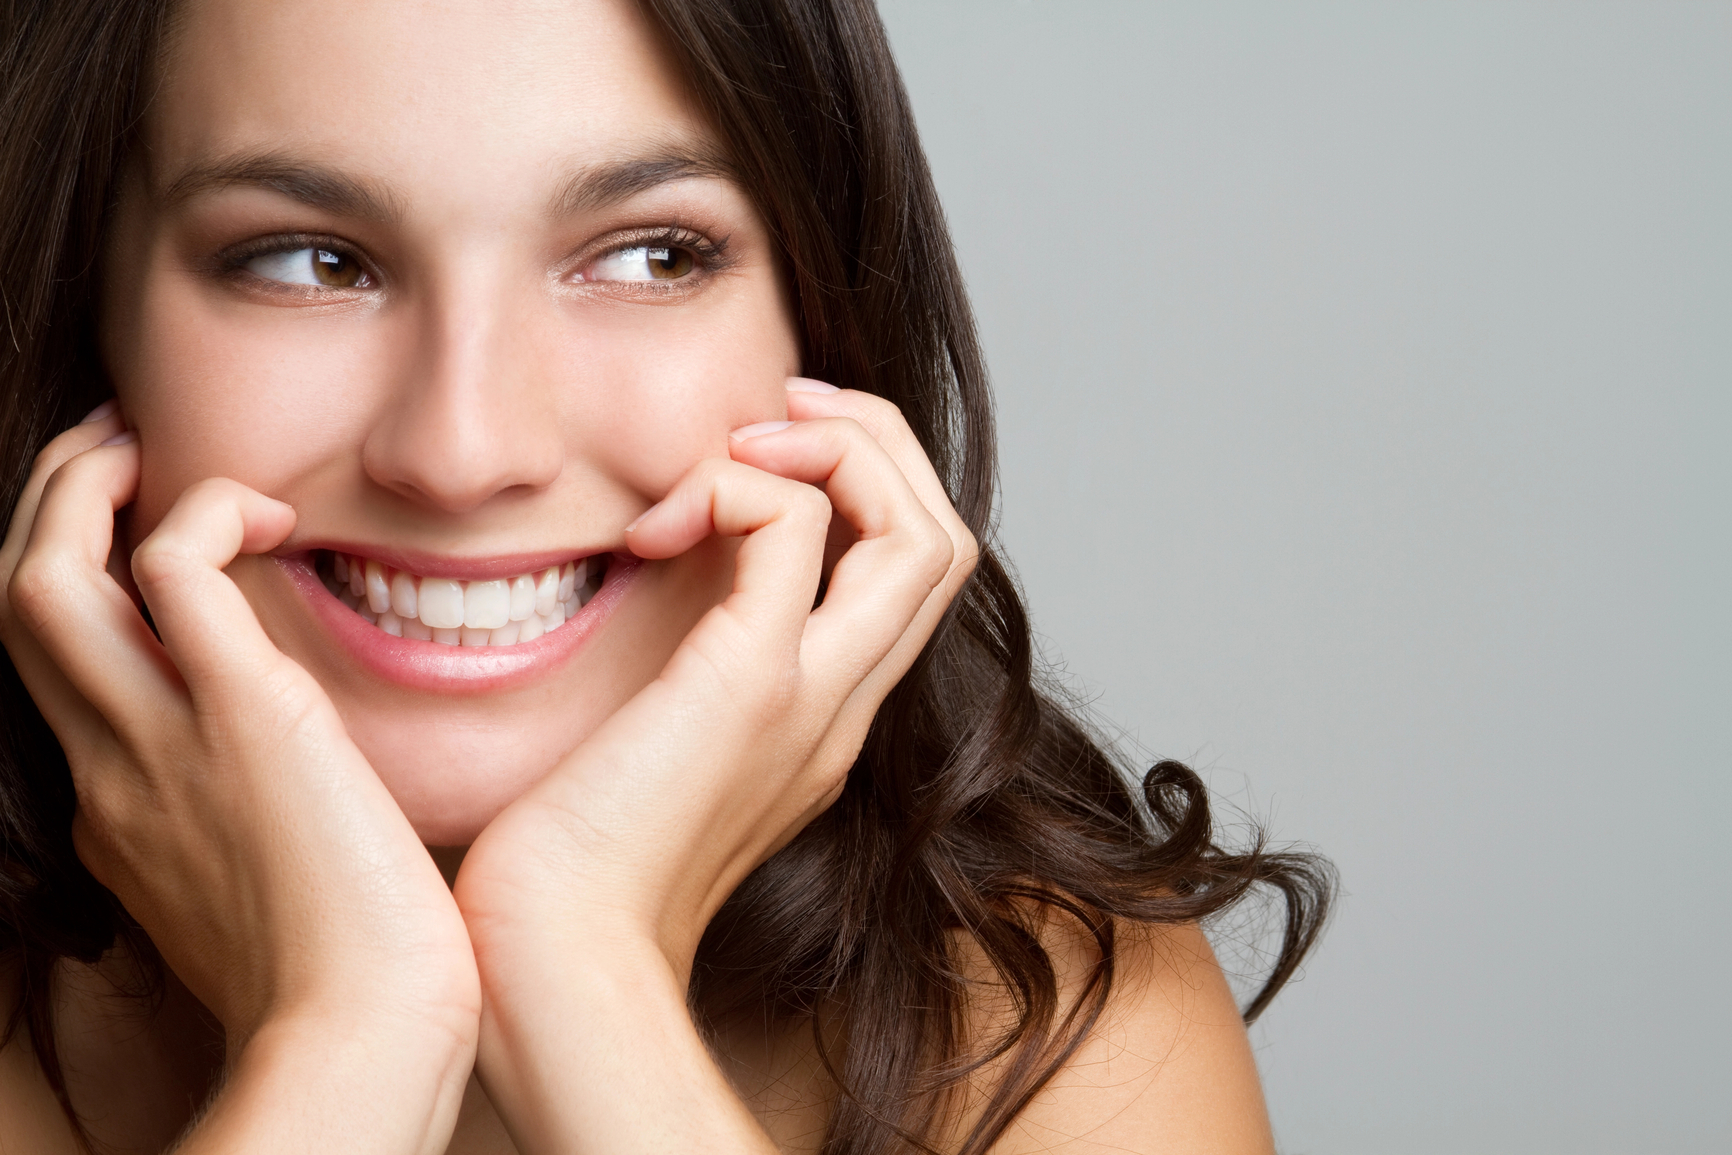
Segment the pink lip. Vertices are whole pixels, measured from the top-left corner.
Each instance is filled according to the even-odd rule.
[[[512,688],[542,676],[571,658],[600,628],[627,593],[643,566],[639,560],[615,554],[601,589],[577,614],[553,631],[531,642],[499,647],[461,647],[392,636],[370,624],[328,592],[313,569],[312,555],[306,552],[276,558],[331,635],[376,676],[415,689],[446,693],[483,693]],[[484,576],[472,569],[465,572],[475,577]],[[523,573],[523,568],[502,572]]]

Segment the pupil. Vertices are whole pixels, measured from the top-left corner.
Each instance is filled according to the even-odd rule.
[[[658,279],[676,279],[685,275],[692,269],[692,255],[684,249],[649,249],[648,256],[652,275]]]
[[[316,249],[314,267],[317,278],[322,284],[338,287],[351,287],[359,281],[359,264],[345,255]]]

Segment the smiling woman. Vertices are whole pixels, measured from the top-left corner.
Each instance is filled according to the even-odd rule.
[[[1022,606],[991,541],[991,412],[959,276],[877,16],[864,0],[565,0],[559,3],[65,0],[7,9],[0,147],[0,259],[12,342],[0,354],[9,532],[0,559],[7,729],[0,739],[0,943],[16,1008],[0,1058],[0,1115],[37,1149],[442,1151],[895,1150],[1267,1150],[1270,1142],[1243,1025],[1197,923],[1265,883],[1285,898],[1288,930],[1254,1016],[1288,977],[1322,925],[1329,873],[1314,859],[1216,846],[1201,783],[1171,762],[1134,781],[1036,681]]]

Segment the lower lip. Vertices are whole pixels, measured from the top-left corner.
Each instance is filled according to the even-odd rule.
[[[316,574],[310,554],[300,554],[277,559],[330,634],[370,672],[391,682],[419,690],[458,694],[494,692],[532,682],[568,661],[598,631],[624,597],[642,568],[640,560],[612,557],[601,589],[573,616],[556,629],[532,641],[509,646],[463,647],[393,636],[367,622],[330,593]]]

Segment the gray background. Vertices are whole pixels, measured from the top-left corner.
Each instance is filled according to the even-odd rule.
[[[1048,647],[1135,749],[1193,760],[1224,798],[1337,861],[1348,891],[1320,953],[1254,1032],[1282,1150],[1292,1153],[1687,1153],[1732,1150],[1726,819],[1732,815],[1732,452],[1732,3],[1042,3],[893,0],[884,9],[953,225],[1000,396],[1004,456],[1003,529]]]

